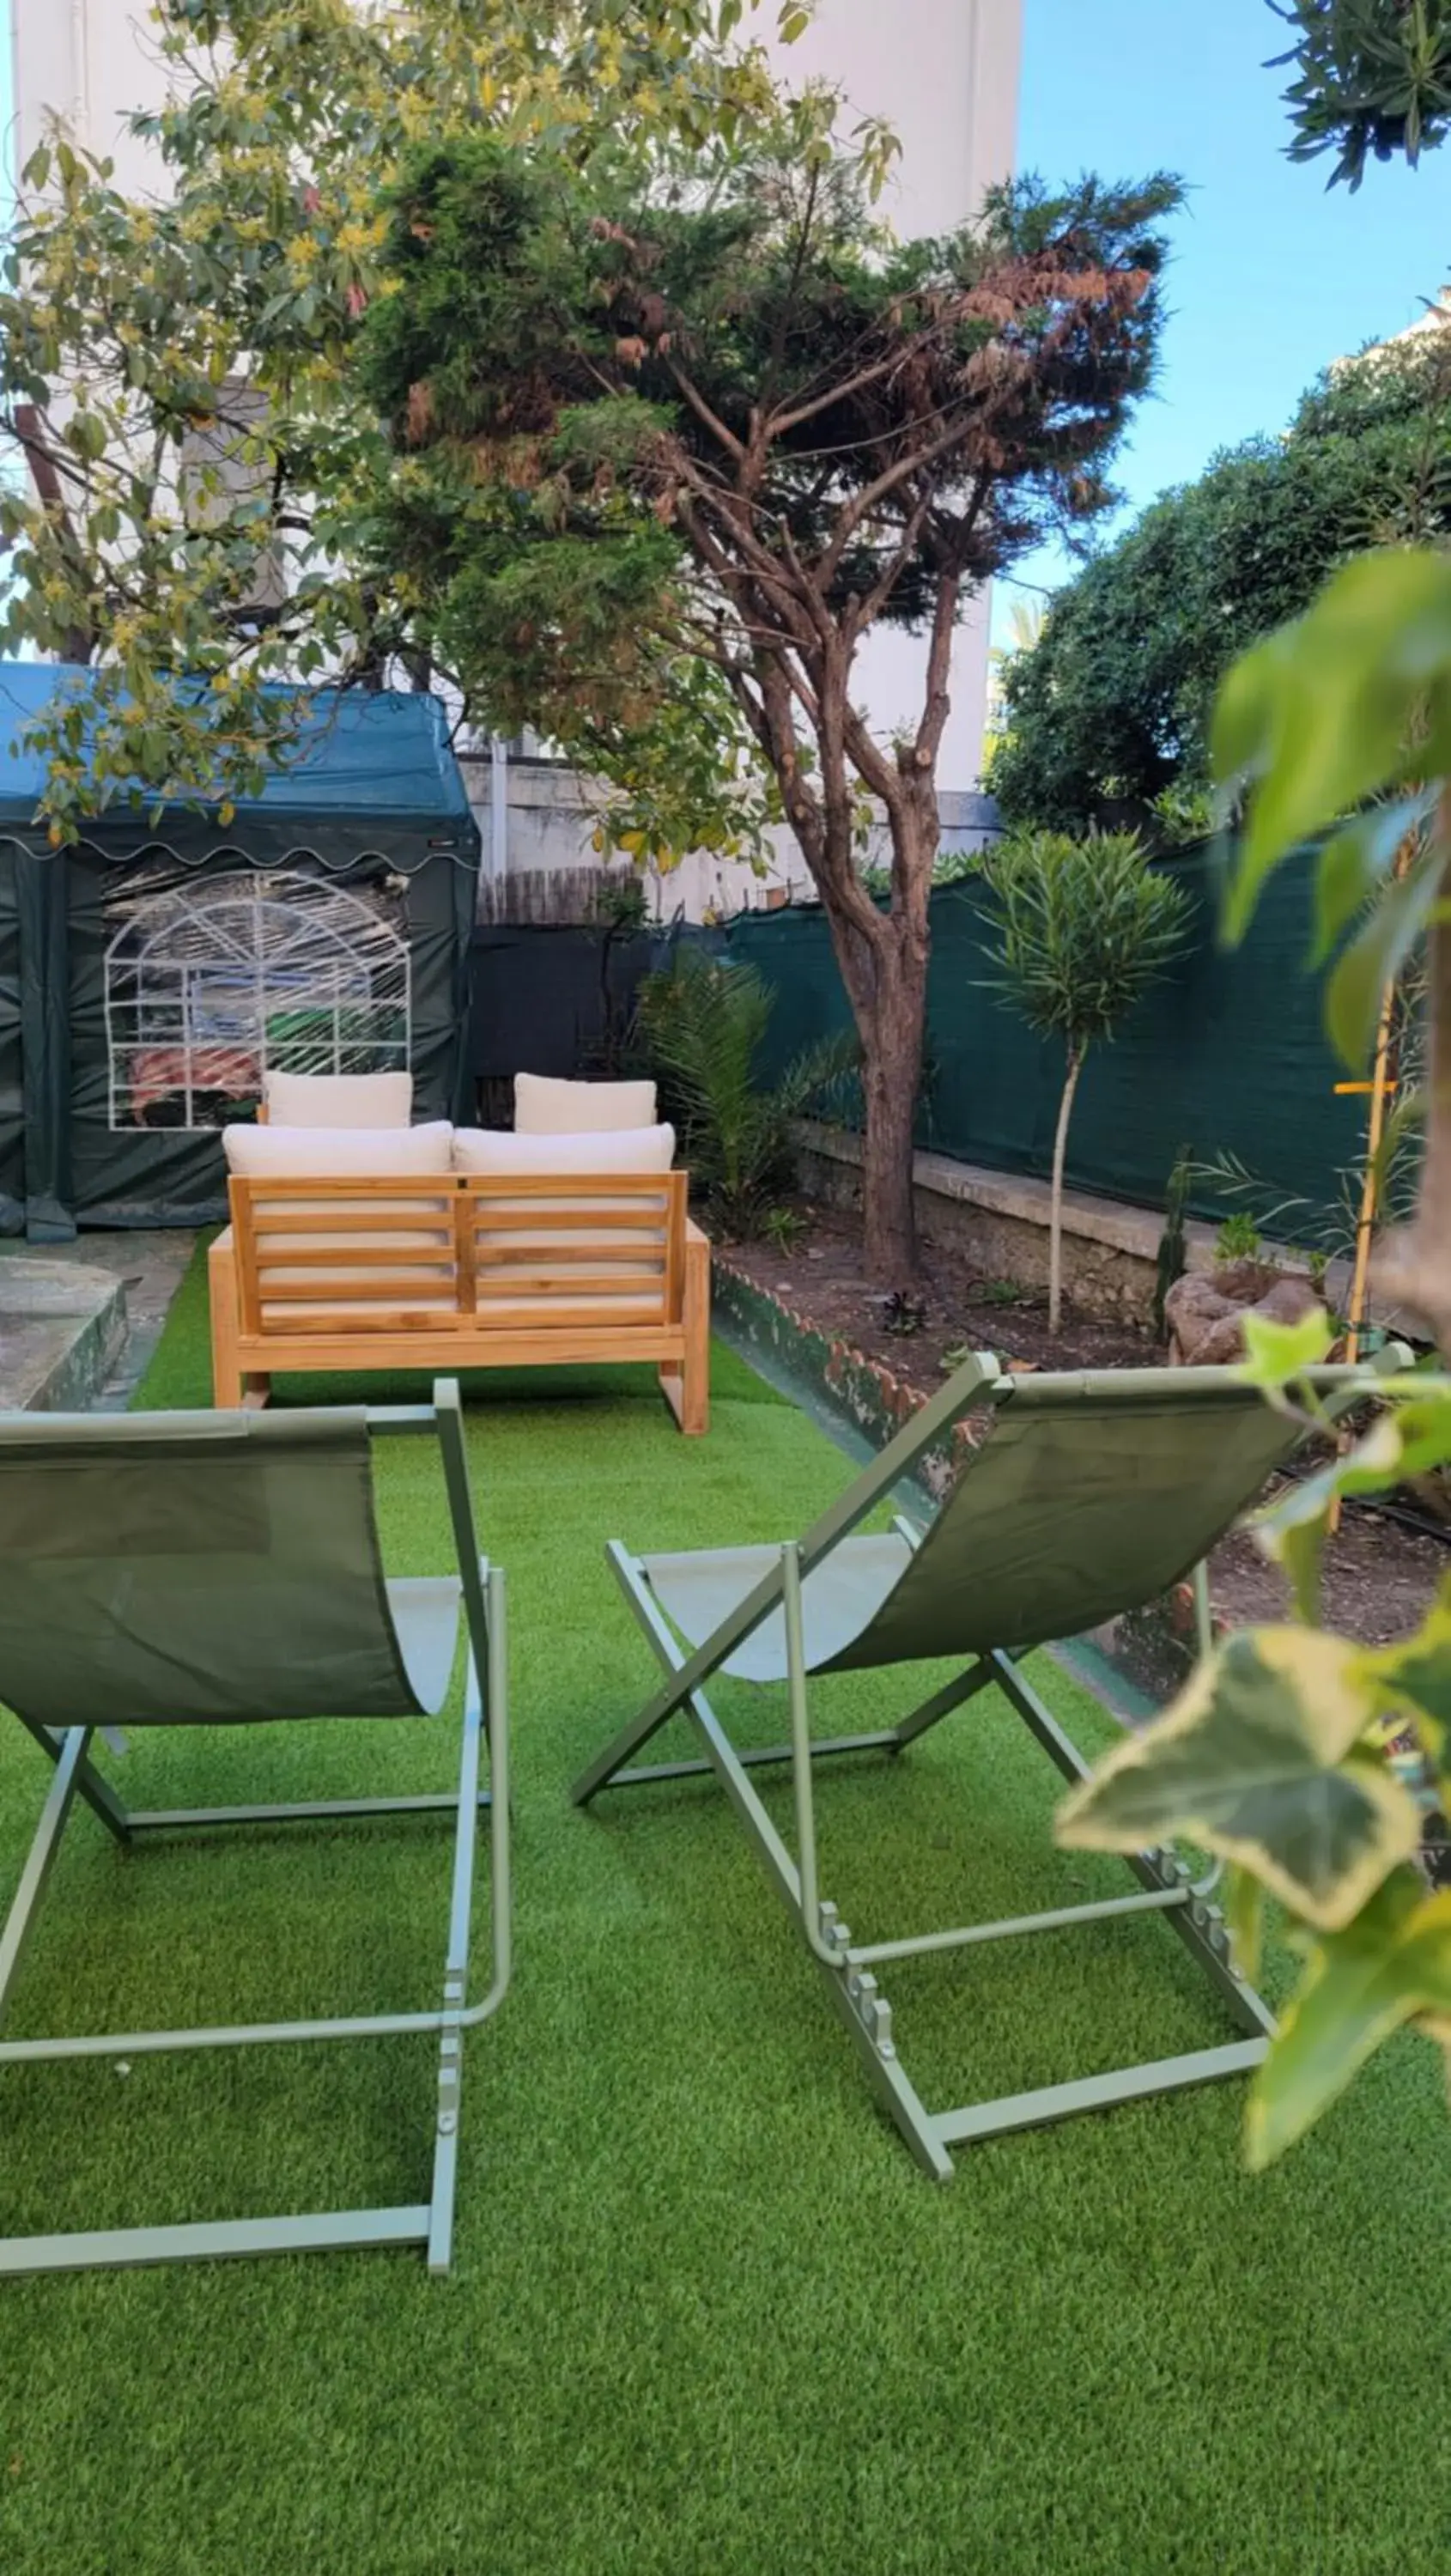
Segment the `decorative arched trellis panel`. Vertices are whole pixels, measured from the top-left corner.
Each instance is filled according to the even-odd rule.
[[[350,888],[296,872],[243,869],[189,877],[118,893],[108,908],[118,922],[104,953],[110,1127],[215,1128],[257,1101],[266,1071],[357,1073],[408,1068],[411,1043],[410,957],[397,896],[384,888]]]

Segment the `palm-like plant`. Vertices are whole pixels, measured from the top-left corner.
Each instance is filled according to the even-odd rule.
[[[826,1040],[794,1059],[774,1086],[762,1081],[761,1059],[775,998],[773,989],[752,965],[681,948],[668,969],[646,979],[639,994],[639,1033],[681,1137],[685,1158],[721,1226],[731,1234],[751,1233],[792,1174],[791,1121],[809,1111],[855,1064],[858,1047],[848,1034]]]
[[[986,911],[992,927],[996,986],[1010,995],[1034,1029],[1064,1042],[1066,1065],[1054,1144],[1050,1217],[1050,1333],[1060,1327],[1062,1198],[1066,1146],[1075,1093],[1091,1046],[1111,1040],[1131,1010],[1184,944],[1189,903],[1173,879],[1153,870],[1135,833],[1100,833],[1081,840],[1048,831],[1030,831],[1006,840],[982,861]]]

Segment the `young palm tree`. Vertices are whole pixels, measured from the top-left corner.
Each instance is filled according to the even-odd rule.
[[[1055,1137],[1050,1210],[1050,1333],[1060,1326],[1062,1197],[1067,1138],[1076,1090],[1090,1046],[1111,1040],[1131,1010],[1184,944],[1189,906],[1181,886],[1153,869],[1135,833],[1093,834],[1082,840],[1047,831],[1029,831],[1006,840],[982,862],[988,916],[994,932],[995,983],[1012,998],[1034,1029],[1064,1041],[1066,1066]]]

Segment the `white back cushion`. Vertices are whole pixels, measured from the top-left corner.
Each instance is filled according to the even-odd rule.
[[[374,1128],[228,1125],[221,1132],[229,1172],[252,1177],[385,1177],[440,1174],[451,1171],[454,1131],[447,1120],[412,1126]]]
[[[580,1082],[519,1073],[514,1080],[516,1134],[569,1134],[649,1128],[656,1122],[656,1086],[653,1081],[605,1082]]]
[[[310,1075],[271,1070],[264,1076],[264,1098],[270,1125],[298,1128],[339,1129],[392,1129],[408,1127],[412,1112],[413,1078],[409,1071],[353,1075]]]
[[[671,1169],[675,1146],[674,1129],[668,1125],[651,1125],[616,1131],[526,1133],[463,1129],[454,1130],[453,1166],[456,1171],[507,1176],[550,1174],[665,1173]]]

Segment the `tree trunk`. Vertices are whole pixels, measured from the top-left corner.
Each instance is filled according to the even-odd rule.
[[[832,703],[818,730],[821,765],[820,794],[808,789],[795,758],[772,749],[786,810],[820,896],[861,1046],[861,1079],[864,1098],[863,1199],[865,1269],[872,1282],[888,1288],[908,1285],[919,1273],[913,1193],[913,1132],[923,1056],[930,933],[928,905],[939,831],[932,755],[919,753],[917,770],[885,796],[893,857],[890,906],[883,912],[872,903],[858,877],[853,843],[855,820],[841,735],[849,657],[832,672],[822,697]]]
[[[1053,1156],[1050,1207],[1049,1330],[1054,1337],[1060,1330],[1062,1285],[1062,1201],[1066,1146],[1073,1104],[1084,1059],[1082,1052],[1070,1050],[1058,1117]]]
[[[913,1192],[914,1122],[920,1081],[925,1024],[927,953],[925,943],[912,939],[904,923],[888,918],[873,958],[870,997],[852,998],[862,1047],[862,1082],[865,1110],[863,1201],[865,1265],[869,1279],[885,1287],[904,1286],[917,1276],[919,1264]]]

